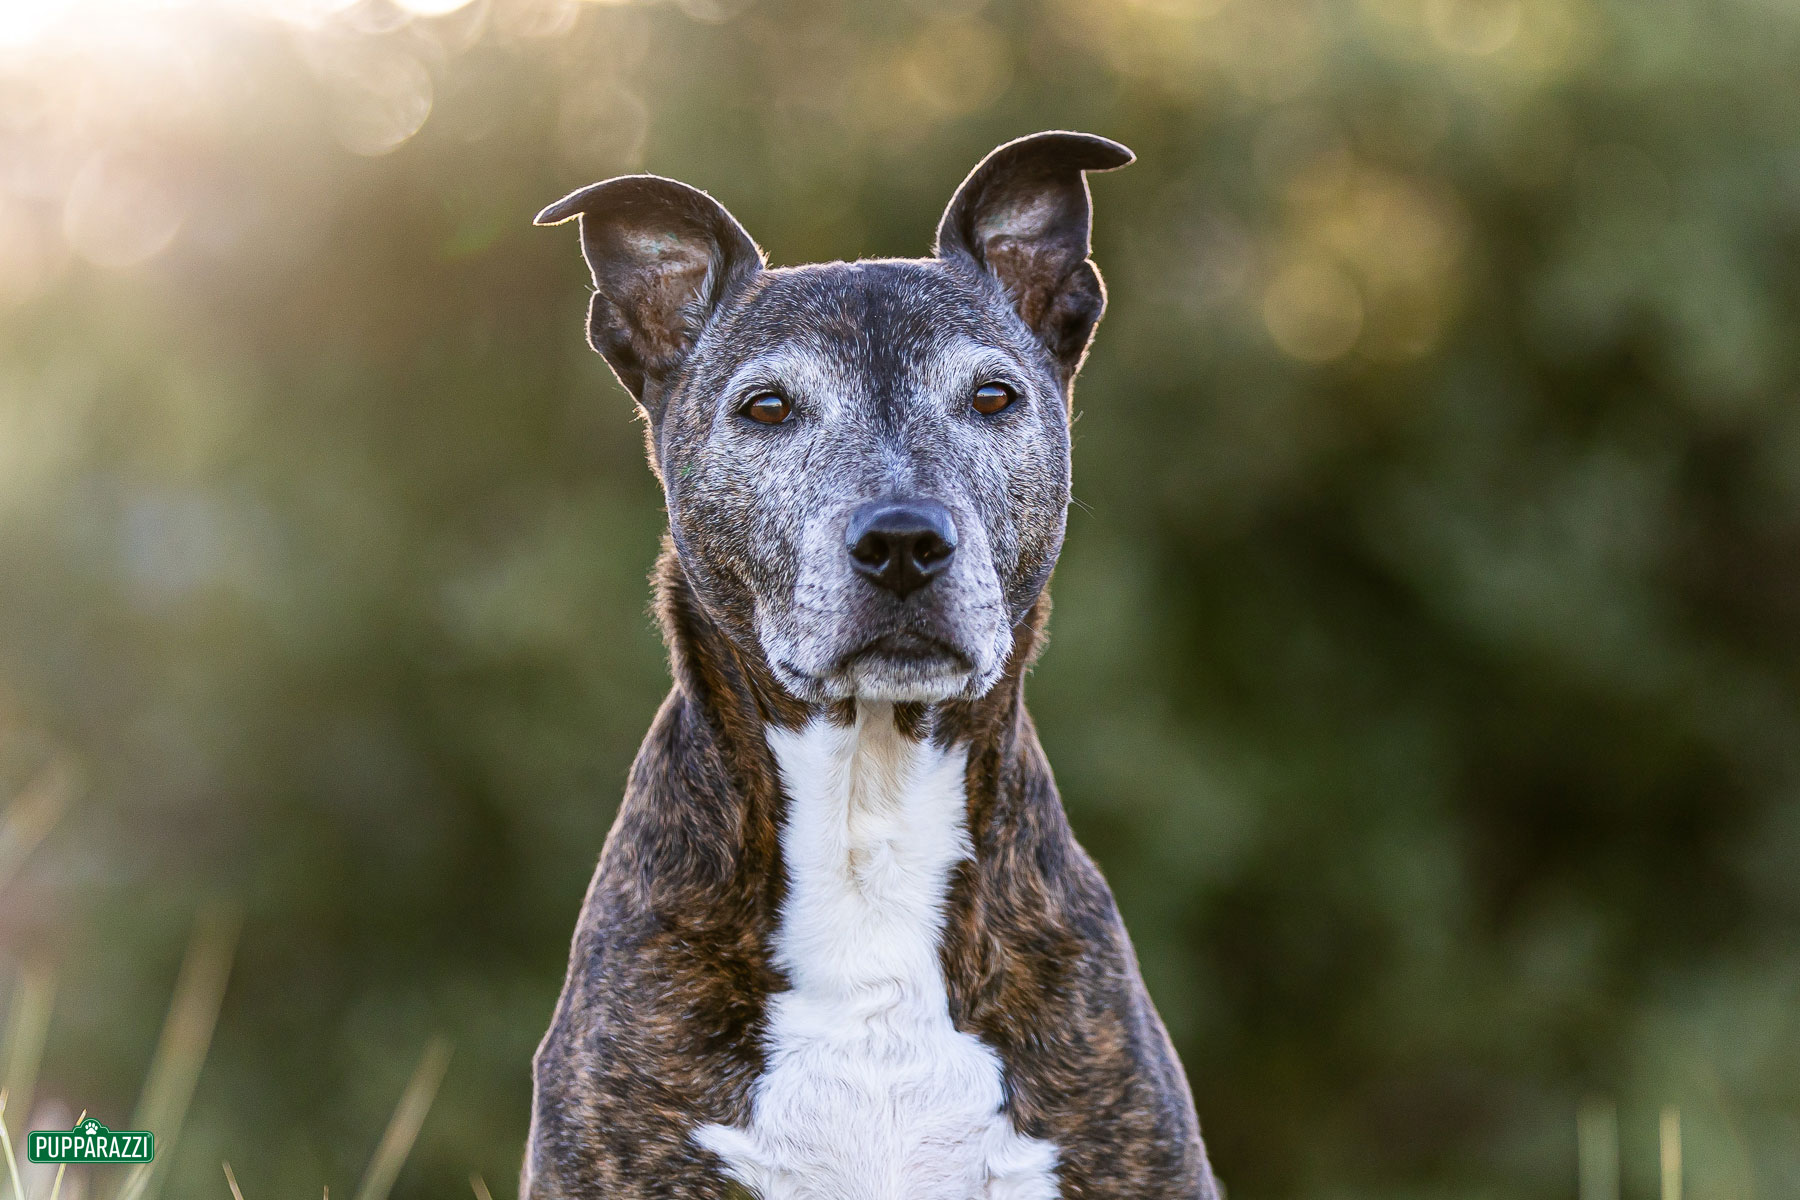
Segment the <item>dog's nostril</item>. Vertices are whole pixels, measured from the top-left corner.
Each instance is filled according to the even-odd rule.
[[[852,556],[858,563],[868,567],[878,568],[884,565],[892,555],[892,549],[885,533],[877,531],[871,531],[865,534],[852,545],[850,552]]]
[[[948,566],[956,546],[956,532],[947,508],[934,501],[876,501],[858,508],[852,515],[846,533],[847,549],[856,570],[875,584],[902,597],[928,583]]]
[[[949,557],[954,548],[933,534],[927,533],[917,541],[913,552],[918,562],[928,565]]]

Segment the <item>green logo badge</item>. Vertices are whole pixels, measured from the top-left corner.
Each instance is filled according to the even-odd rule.
[[[70,1131],[33,1131],[28,1134],[27,1157],[33,1163],[83,1164],[130,1164],[151,1162],[154,1157],[154,1135],[144,1131],[112,1131],[95,1119],[86,1118]]]

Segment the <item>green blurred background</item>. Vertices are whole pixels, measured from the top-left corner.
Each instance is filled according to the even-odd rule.
[[[529,227],[538,206],[592,179],[647,169],[711,189],[779,262],[922,252],[953,185],[996,142],[1047,126],[1099,131],[1135,148],[1137,165],[1095,180],[1097,253],[1113,300],[1077,394],[1076,494],[1050,641],[1029,693],[1076,828],[1115,886],[1232,1199],[1577,1196],[1577,1113],[1588,1113],[1587,1200],[1612,1200],[1605,1169],[1615,1116],[1626,1197],[1660,1196],[1660,1120],[1678,1112],[1688,1200],[1800,1196],[1800,56],[1800,8],[1781,0],[722,0],[606,5],[560,0],[0,0],[0,805],[0,972],[14,1067],[46,1029],[28,1128],[68,1123],[80,1107],[124,1127],[146,1076],[191,930],[242,924],[212,1043],[160,1192],[222,1198],[228,1157],[249,1200],[351,1193],[427,1040],[441,1033],[455,1055],[394,1196],[468,1197],[471,1171],[510,1196],[528,1115],[528,1058],[550,1015],[583,888],[667,674],[646,601],[663,516],[628,399],[581,340],[585,276],[571,231]]]

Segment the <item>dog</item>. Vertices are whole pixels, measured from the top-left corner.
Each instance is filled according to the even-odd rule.
[[[1049,131],[999,146],[959,186],[941,218],[931,257],[770,268],[746,230],[707,193],[646,174],[594,183],[547,207],[536,223],[576,221],[593,284],[587,337],[638,404],[670,524],[653,583],[675,682],[637,758],[582,909],[563,992],[534,1062],[534,1100],[521,1194],[529,1200],[648,1200],[653,1197],[788,1200],[1217,1200],[1186,1077],[1144,986],[1111,892],[1072,834],[1023,699],[1023,679],[1045,632],[1048,581],[1062,544],[1070,495],[1071,390],[1106,301],[1091,255],[1088,173],[1132,162],[1124,146],[1094,135]]]

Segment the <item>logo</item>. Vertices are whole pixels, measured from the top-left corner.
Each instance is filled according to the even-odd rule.
[[[86,1118],[69,1131],[31,1131],[27,1139],[27,1158],[34,1163],[87,1164],[130,1164],[151,1162],[154,1157],[154,1134],[143,1131],[112,1131],[95,1119]]]

